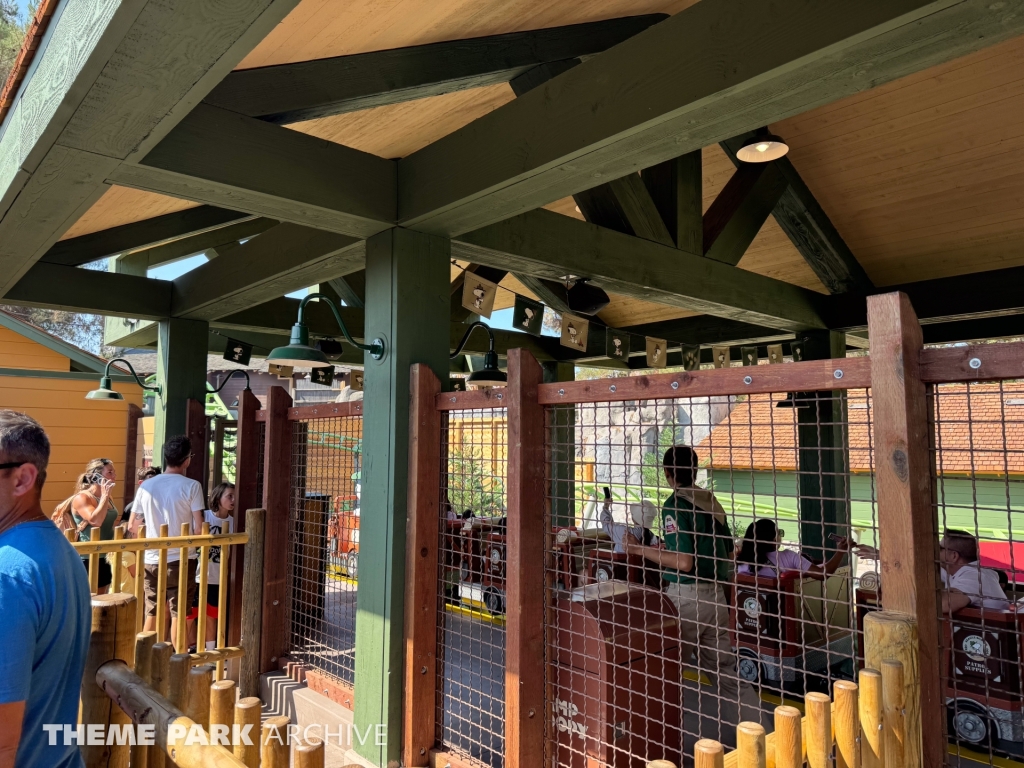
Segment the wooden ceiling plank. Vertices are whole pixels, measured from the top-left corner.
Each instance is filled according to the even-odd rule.
[[[1005,40],[1024,31],[1024,15],[1007,12],[1002,6],[929,0],[871,0],[852,15],[840,0],[827,0],[810,15],[800,0],[750,5],[741,14],[726,0],[703,0],[429,146],[400,161],[400,222],[428,231],[452,236],[590,187],[596,171],[614,178],[730,137],[754,125],[770,123],[861,90],[866,67],[873,86]]]
[[[394,162],[208,105],[199,105],[138,164],[124,164],[111,176],[115,183],[244,210],[278,220],[310,226],[356,237],[367,237],[389,227],[395,218],[396,170]]]
[[[205,103],[282,125],[510,81],[530,68],[546,63],[597,54],[668,17],[664,14],[649,14],[543,29],[436,43],[231,72],[205,99]]]
[[[229,315],[238,310],[273,299],[315,283],[362,269],[365,263],[365,240],[283,222],[232,251],[180,276],[174,280],[173,316],[202,320],[212,320]]]
[[[813,292],[672,248],[539,209],[458,237],[452,244],[453,257],[509,269],[514,273],[556,279],[566,274],[587,275],[607,291],[738,320],[792,330],[825,326],[817,310],[821,297]]]
[[[192,236],[202,235],[228,226],[253,219],[249,214],[210,206],[199,206],[168,214],[57,242],[41,257],[41,261],[68,266],[78,266],[109,256],[144,248],[150,248]]]

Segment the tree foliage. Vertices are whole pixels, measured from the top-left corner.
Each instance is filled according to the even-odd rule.
[[[26,29],[26,25],[21,17],[17,3],[13,0],[0,0],[0,88],[5,83],[16,60],[24,39]]]
[[[502,479],[487,472],[486,462],[478,448],[452,448],[448,460],[448,497],[453,509],[460,514],[465,510],[470,509],[479,517],[490,517],[505,514],[505,487]]]

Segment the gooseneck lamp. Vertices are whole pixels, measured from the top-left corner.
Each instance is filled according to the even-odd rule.
[[[312,299],[318,299],[326,303],[332,311],[345,339],[356,348],[369,352],[370,356],[376,360],[382,359],[386,353],[385,345],[382,339],[375,339],[369,344],[357,343],[351,336],[341,317],[338,308],[330,298],[320,292],[306,295],[300,302],[297,320],[292,329],[289,344],[272,350],[266,359],[269,363],[296,368],[311,368],[328,367],[332,364],[323,352],[309,345],[309,331],[304,319],[306,306]]]
[[[124,399],[122,395],[113,389],[110,374],[110,367],[117,362],[124,363],[142,389],[160,393],[160,385],[146,385],[140,378],[129,361],[124,358],[116,358],[107,362],[100,384],[99,388],[88,392],[85,398],[92,400],[106,400],[111,401]]]
[[[469,326],[454,352],[449,357],[455,359],[463,350],[472,332],[478,327],[483,328],[487,332],[489,339],[489,348],[484,357],[484,368],[474,372],[466,379],[467,388],[480,389],[494,387],[504,387],[507,383],[507,375],[498,368],[498,356],[494,348],[495,344],[494,334],[491,328],[482,322],[476,321]]]
[[[246,380],[246,384],[243,391],[247,391],[250,390],[250,378],[248,372],[243,369],[234,369],[221,383],[217,388],[211,390],[209,394],[216,394],[223,390],[229,380],[233,377],[235,373],[242,373]]]

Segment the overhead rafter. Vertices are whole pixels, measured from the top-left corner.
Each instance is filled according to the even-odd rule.
[[[69,266],[79,266],[108,256],[177,242],[192,237],[200,237],[231,226],[243,225],[257,218],[251,215],[213,206],[197,206],[56,242],[42,257],[41,261]],[[196,252],[204,248],[200,247],[190,252]]]
[[[364,238],[391,227],[395,219],[396,191],[396,163],[373,155],[202,103],[184,118],[175,129],[137,164],[125,163],[108,175],[109,181],[131,187],[227,207],[234,206],[266,217]]]
[[[4,295],[59,238],[108,188],[110,174],[123,162],[137,160],[162,139],[183,116],[297,5],[298,0],[240,0],[227,4],[196,0],[177,0],[172,5],[160,0],[61,0],[61,12],[47,31],[48,43],[35,60],[6,119],[0,147],[0,294]]]
[[[205,99],[205,103],[277,124],[296,122],[506,82],[540,64],[600,53],[668,17],[664,14],[650,14],[544,29],[452,41],[236,71],[228,75]]]
[[[789,238],[830,294],[868,292],[874,287],[870,279],[798,173],[788,157],[784,157],[772,163],[785,178],[786,186],[772,212],[776,221]],[[743,167],[735,153],[753,133],[749,132],[722,142],[720,146],[738,168]]]
[[[364,308],[366,282],[365,267],[355,272],[328,280],[327,283],[347,306],[359,308]]]
[[[132,250],[118,258],[118,271],[131,274],[145,275],[149,269],[195,254],[206,252],[211,256],[216,255],[242,240],[252,238],[278,224],[275,220],[260,217],[249,217],[241,222],[183,237],[146,248]]]
[[[1024,33],[1024,14],[1012,14],[998,4],[941,0],[866,0],[851,14],[846,0],[821,0],[810,14],[805,0],[783,0],[771,3],[703,0],[399,161],[399,220],[404,226],[455,236],[594,186],[595,179],[617,178],[743,132]],[[715,66],[707,66],[712,51]]]
[[[738,168],[726,184],[703,217],[703,254],[708,258],[734,266],[739,262],[761,229],[787,187],[787,183],[781,171],[772,163],[746,164]]]
[[[2,302],[10,304],[154,320],[170,316],[172,287],[170,282],[129,275],[103,272],[40,262],[32,267],[4,297]]]
[[[359,270],[365,263],[365,240],[288,223],[281,223],[228,253],[180,276],[173,281],[172,316],[192,319],[213,320],[309,286],[318,282]]]
[[[669,247],[627,235],[544,210],[536,210],[464,235],[452,243],[453,258],[508,268],[513,272],[556,279],[565,274],[587,275],[606,290],[623,295],[751,323],[791,330],[826,327],[820,315],[821,296],[802,288]]]

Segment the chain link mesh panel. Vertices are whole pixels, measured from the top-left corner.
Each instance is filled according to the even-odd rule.
[[[504,766],[504,691],[505,659],[504,583],[507,494],[507,415],[505,409],[455,410],[444,414],[439,543],[439,578],[437,739],[442,748],[493,768]]]
[[[934,429],[934,493],[939,541],[942,662],[940,667],[947,708],[947,731],[951,741],[959,746],[962,756],[949,758],[953,765],[966,758],[986,764],[1007,764],[1000,758],[1024,756],[1024,676],[1021,663],[1024,614],[1018,612],[1018,602],[1024,595],[1024,544],[1018,541],[1024,528],[1024,381],[934,385],[930,393],[930,412]]]
[[[332,416],[319,418],[299,418],[292,423],[290,518],[288,547],[291,609],[291,656],[312,667],[352,685],[354,680],[356,607],[359,541],[359,487],[362,453],[362,416]]]
[[[771,731],[771,709],[781,698],[798,701],[808,691],[829,691],[830,681],[855,678],[863,648],[857,603],[879,586],[875,552],[877,525],[868,390],[854,390],[567,405],[547,408],[549,542],[545,555],[548,591],[546,674],[550,693],[547,747],[551,766],[578,768],[591,765],[640,766],[658,758],[691,765],[693,744],[702,737],[733,743],[737,720],[760,721]]]

